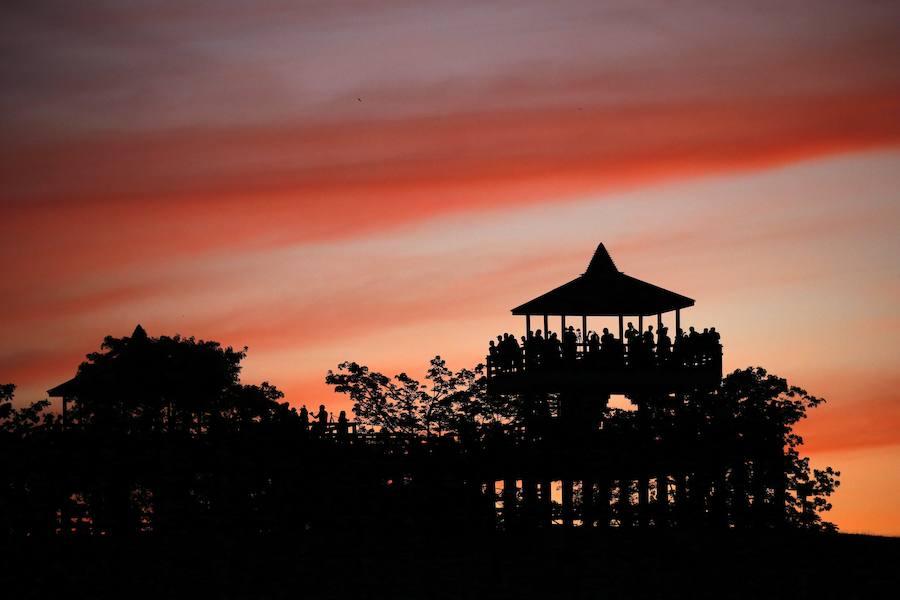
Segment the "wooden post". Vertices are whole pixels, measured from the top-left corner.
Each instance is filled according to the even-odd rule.
[[[549,326],[548,315],[544,313],[543,317],[544,335],[544,339],[549,338],[548,331]]]
[[[587,339],[588,334],[587,323],[587,316],[583,314],[582,319],[582,336],[583,350],[585,353],[587,349],[588,337]]]
[[[573,498],[574,494],[573,483],[572,479],[563,479],[561,489],[562,487],[562,521],[564,527],[571,527],[573,524]]]
[[[522,484],[522,511],[521,520],[526,528],[530,529],[536,526],[539,520],[538,513],[539,513],[537,491],[537,482],[533,479],[523,479]]]
[[[676,335],[681,328],[680,317],[680,309],[676,309],[675,313],[675,317]]]
[[[594,511],[597,527],[602,528],[608,528],[610,524],[610,481],[606,475],[602,475],[599,479],[597,486],[597,492],[594,504]]]
[[[624,528],[633,526],[631,498],[632,486],[632,481],[629,479],[620,479],[618,482],[619,491],[617,511],[621,528]]]
[[[662,320],[661,313],[657,313],[657,334],[659,334],[659,331],[662,327]]]
[[[551,481],[547,480],[540,480],[540,522],[541,526],[548,527],[552,526],[552,502]]]
[[[595,518],[594,509],[594,484],[592,480],[588,479],[584,479],[582,482],[582,522],[584,527],[593,527]]]
[[[638,517],[639,527],[646,528],[648,524],[649,502],[649,479],[645,471],[646,466],[642,464],[638,482],[638,508],[639,512]]]
[[[641,334],[642,335],[644,330],[643,327],[643,315],[639,315],[638,318],[639,322],[638,326],[638,330]]]
[[[531,326],[530,315],[526,315],[526,338],[530,337],[531,335]]]
[[[516,480],[512,479],[504,479],[502,494],[504,530],[509,531],[516,528]]]
[[[618,319],[619,337],[620,340],[623,340],[624,330],[624,320],[623,315],[619,315]]]
[[[566,322],[565,315],[561,315],[561,325],[560,338],[561,340],[563,335],[564,336],[566,328]]]
[[[668,477],[661,470],[657,475],[656,481],[657,493],[657,518],[655,519],[657,527],[666,527],[668,522]]]

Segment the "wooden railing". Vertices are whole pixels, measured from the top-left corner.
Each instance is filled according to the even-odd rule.
[[[564,353],[557,357],[529,356],[524,349],[519,349],[518,355],[504,357],[488,355],[486,359],[486,374],[489,379],[497,375],[537,372],[593,371],[597,372],[610,371],[634,371],[671,370],[685,371],[715,367],[721,370],[722,354],[722,346],[718,344],[687,349],[676,349],[661,356],[654,350],[640,349],[630,352],[628,347],[624,347],[587,351],[585,343],[579,343],[573,354]]]

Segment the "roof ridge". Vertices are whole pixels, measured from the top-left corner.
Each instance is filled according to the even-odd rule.
[[[597,247],[584,274],[589,276],[607,274],[618,273],[619,271],[602,241]]]

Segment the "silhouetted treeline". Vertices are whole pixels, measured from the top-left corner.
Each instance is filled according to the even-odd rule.
[[[7,536],[257,535],[273,533],[302,536],[334,531],[372,532],[517,529],[578,521],[589,527],[830,528],[820,518],[837,483],[834,470],[811,470],[791,427],[822,401],[759,368],[737,371],[724,378],[721,387],[643,405],[636,411],[605,409],[580,412],[577,422],[565,415],[564,404],[554,395],[488,395],[483,366],[453,372],[439,356],[432,359],[423,384],[403,373],[390,378],[353,362],[343,363],[325,381],[352,400],[357,421],[311,426],[306,413],[288,406],[275,386],[240,384],[240,364],[247,351],[182,337],[149,337],[139,326],[131,337],[105,339],[100,352],[90,354],[66,387],[66,416],[49,412],[47,400],[19,409],[12,407],[14,385],[0,387],[0,531]],[[540,499],[530,497],[529,478],[573,486],[572,507],[551,498],[543,484]],[[642,497],[647,474],[656,472],[656,500]]]

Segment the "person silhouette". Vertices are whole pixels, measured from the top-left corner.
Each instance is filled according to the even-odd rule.
[[[667,363],[670,357],[671,351],[671,340],[667,334],[668,332],[668,328],[662,325],[657,332],[657,358],[659,363],[662,364]]]
[[[307,407],[304,405],[302,405],[298,413],[300,426],[301,431],[304,435],[308,433],[310,425],[309,420],[309,415]]]
[[[576,360],[577,346],[577,337],[573,326],[569,326],[563,333],[562,350],[563,359],[567,366],[572,366]]]
[[[349,429],[349,423],[346,415],[346,411],[342,410],[339,413],[337,424],[337,430],[339,439],[344,440],[348,437]]]
[[[514,335],[510,335],[509,338],[510,360],[512,370],[518,371],[522,371],[522,349]]]
[[[321,435],[324,433],[327,427],[328,419],[328,414],[325,408],[325,404],[321,404],[315,418],[316,419],[315,424],[317,432]]]
[[[542,335],[542,330],[537,328],[535,335],[534,342],[533,340],[534,351],[533,351],[535,363],[539,368],[543,368],[545,366],[547,353],[546,341]]]

